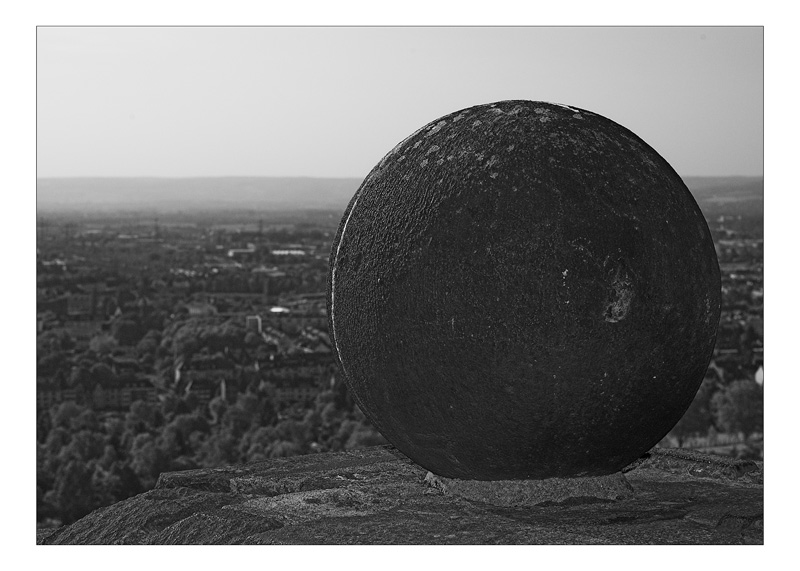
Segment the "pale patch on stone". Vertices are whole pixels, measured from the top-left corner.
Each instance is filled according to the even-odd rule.
[[[428,131],[424,135],[426,138],[431,136],[440,130],[445,126],[447,122],[445,120],[441,120],[435,125],[429,128]]]
[[[612,294],[604,311],[604,317],[605,321],[613,323],[618,322],[625,318],[629,310],[634,294],[633,284],[625,269],[621,266],[617,268],[611,284]]]
[[[373,495],[357,489],[334,488],[330,489],[303,491],[272,497],[260,497],[249,500],[235,506],[227,506],[222,509],[229,509],[278,518],[290,524],[335,517],[353,517],[373,514],[393,508],[398,504],[385,497],[378,500]]]
[[[620,471],[607,476],[516,480],[469,480],[445,478],[428,472],[424,480],[426,485],[446,495],[454,495],[494,505],[516,507],[559,504],[568,501],[597,500],[614,501],[632,498],[635,494],[633,488]]]
[[[576,113],[580,113],[580,110],[572,107],[568,105],[557,103],[549,103],[552,105],[558,106]]]

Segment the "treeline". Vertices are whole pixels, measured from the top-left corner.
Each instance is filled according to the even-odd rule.
[[[726,383],[712,373],[706,376],[689,408],[669,434],[676,442],[677,446],[683,446],[691,439],[703,441],[706,446],[713,446],[719,434],[738,435],[743,444],[737,455],[746,459],[763,459],[763,386],[751,378],[739,379]]]
[[[241,392],[232,404],[217,396],[206,406],[199,406],[192,394],[182,397],[167,393],[158,404],[134,401],[127,413],[98,413],[75,402],[65,402],[37,413],[37,522],[41,525],[69,524],[97,509],[153,488],[161,472],[261,461],[277,457],[348,449],[386,443],[385,439],[373,428],[354,404],[342,382],[320,393],[311,408],[298,406],[279,411],[268,395]]]

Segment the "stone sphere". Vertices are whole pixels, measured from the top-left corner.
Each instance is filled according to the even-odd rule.
[[[366,416],[391,443],[421,466],[443,477],[483,480],[592,476],[613,473],[642,455],[666,435],[690,405],[712,357],[720,311],[720,273],[714,245],[702,212],[679,176],[657,152],[629,130],[595,113],[565,105],[528,101],[504,101],[460,110],[429,123],[398,144],[368,174],[346,209],[331,251],[328,296],[329,326],[339,364],[354,398]]]

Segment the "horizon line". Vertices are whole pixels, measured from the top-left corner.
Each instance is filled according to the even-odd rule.
[[[306,179],[363,179],[367,175],[361,176],[294,175],[48,175],[46,176],[37,176],[35,180],[56,179],[162,179],[167,180],[190,179],[224,179],[247,178],[283,178]],[[764,174],[678,174],[682,177],[693,178],[763,178]]]

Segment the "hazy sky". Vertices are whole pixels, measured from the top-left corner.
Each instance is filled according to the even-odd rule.
[[[654,147],[682,175],[761,175],[763,171],[763,31],[758,28],[161,28],[38,28],[37,37],[37,176],[285,176],[362,177],[398,142],[423,125],[447,113],[473,105],[507,99],[529,99],[563,103],[591,110],[626,126]]]

